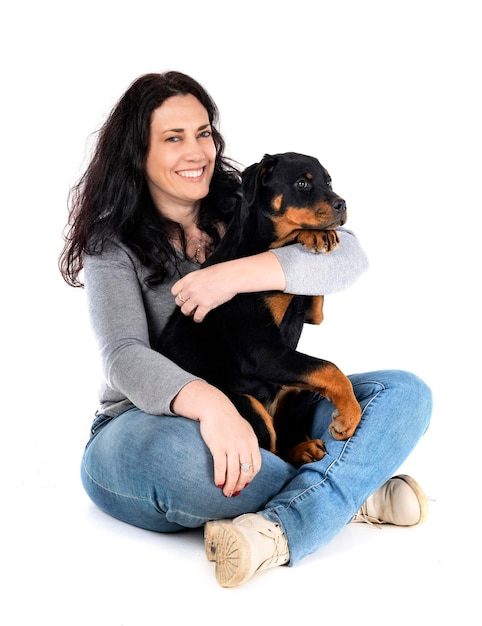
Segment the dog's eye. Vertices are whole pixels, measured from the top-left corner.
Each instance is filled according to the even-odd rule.
[[[327,185],[331,190],[332,188],[332,182],[331,178],[327,178],[327,182],[326,180]]]
[[[312,186],[310,182],[305,178],[302,178],[297,181],[295,185],[298,189],[305,190],[310,190]]]

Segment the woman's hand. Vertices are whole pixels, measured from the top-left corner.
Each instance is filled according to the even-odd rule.
[[[214,483],[223,490],[224,496],[231,497],[236,495],[251,482],[261,467],[261,455],[257,438],[251,426],[239,413],[233,404],[221,391],[204,381],[200,380],[195,380],[184,386],[172,402],[172,409],[176,414],[200,421],[200,432],[213,457],[214,467]],[[242,464],[252,465],[247,471],[242,469]]]
[[[224,495],[228,497],[235,496],[250,483],[261,468],[261,456],[257,438],[250,424],[235,411],[230,412],[222,410],[213,410],[200,421],[200,428],[201,434],[213,457],[214,465],[214,483],[223,490]]]
[[[185,315],[193,317],[194,321],[201,322],[209,311],[230,300],[237,293],[234,287],[234,282],[230,278],[224,263],[191,272],[176,282],[172,287],[171,292],[175,297],[175,301]]]
[[[239,293],[258,292],[268,290],[285,290],[285,278],[283,270],[276,256],[270,252],[263,253],[217,264],[189,273],[172,285],[171,293],[175,297],[175,301],[185,315],[193,316],[194,321],[201,322],[209,311],[228,301]]]

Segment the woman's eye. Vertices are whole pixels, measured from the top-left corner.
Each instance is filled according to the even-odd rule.
[[[171,136],[166,139],[166,141],[175,143],[179,141],[181,139],[177,136]]]
[[[210,137],[212,135],[211,131],[206,130],[202,132],[200,136],[203,137]]]

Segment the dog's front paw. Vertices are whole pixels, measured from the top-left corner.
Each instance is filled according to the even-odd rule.
[[[297,445],[288,451],[284,457],[285,460],[298,467],[307,463],[311,463],[322,459],[326,453],[326,449],[322,440],[318,439],[314,439],[303,442]]]
[[[338,247],[340,241],[338,234],[336,230],[327,230],[325,231],[321,231],[323,235],[324,247],[322,251],[326,253],[331,251]]]
[[[335,249],[339,244],[339,239],[337,231],[333,230],[302,230],[297,236],[297,241],[302,244],[310,251],[316,254],[323,253],[327,253]]]
[[[341,414],[336,409],[333,413],[333,419],[329,427],[330,433],[335,440],[343,440],[347,439],[353,435],[361,419],[361,409],[358,403],[356,401],[350,409],[345,409]]]

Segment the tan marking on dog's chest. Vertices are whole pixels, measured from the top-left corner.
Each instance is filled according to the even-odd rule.
[[[291,302],[294,296],[291,294],[278,293],[274,295],[270,295],[265,297],[265,301],[272,315],[276,325],[280,327],[287,309]]]

